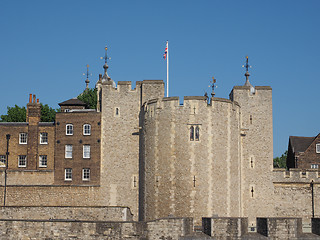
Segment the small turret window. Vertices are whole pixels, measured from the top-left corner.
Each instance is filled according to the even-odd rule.
[[[189,131],[190,135],[190,141],[199,141],[200,137],[200,127],[196,125],[197,126],[191,126],[189,130],[190,132]]]
[[[195,131],[195,141],[199,141],[200,133],[200,131],[199,126],[196,126]]]

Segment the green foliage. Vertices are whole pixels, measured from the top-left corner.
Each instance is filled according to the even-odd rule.
[[[288,151],[284,151],[286,152],[280,156],[282,157],[277,157],[273,159],[273,167],[276,168],[286,168],[286,162]]]
[[[1,116],[0,122],[26,122],[26,108],[24,107],[20,107],[16,105],[14,106],[16,107],[7,107],[7,114],[5,115],[1,115],[0,118]],[[51,122],[55,121],[55,116],[56,112],[60,112],[61,111],[60,109],[56,109],[56,110],[50,107],[46,104],[45,105],[41,104],[41,117],[40,121],[43,122]]]
[[[40,121],[43,122],[54,122],[55,120],[55,116],[57,111],[54,109],[48,106],[48,104],[43,105],[41,102],[41,117]]]
[[[20,107],[16,105],[13,107],[7,107],[7,114],[5,115],[1,115],[0,123],[1,122],[25,122],[26,120],[26,108],[24,107]]]
[[[88,88],[90,89],[85,89],[83,93],[80,94],[77,98],[87,104],[89,108],[94,109],[96,109],[97,105],[97,89],[95,88]]]

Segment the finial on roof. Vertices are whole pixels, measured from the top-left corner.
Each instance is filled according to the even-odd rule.
[[[107,72],[108,66],[107,61],[111,59],[111,57],[110,59],[107,55],[107,50],[108,48],[106,44],[105,49],[105,56],[100,58],[105,60],[105,63],[103,67],[104,69],[104,74],[102,78],[105,80],[110,80],[112,79],[108,76]]]
[[[209,83],[211,83],[209,87],[213,88],[212,89],[212,94],[211,92],[212,99],[214,97],[215,93],[214,92],[214,88],[218,86],[215,86],[216,80],[213,75],[212,77],[212,81]]]
[[[90,88],[89,87],[89,82],[90,84],[89,77],[90,76],[92,75],[89,73],[89,66],[87,63],[86,68],[87,66],[87,72],[82,74],[87,76],[85,77],[87,77],[85,81],[86,85],[86,89]]]

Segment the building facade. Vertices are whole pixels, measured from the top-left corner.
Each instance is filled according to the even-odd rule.
[[[96,85],[98,98],[96,110],[87,109],[84,103],[76,99],[71,99],[60,104],[62,112],[56,114],[56,121],[52,123],[40,123],[40,103],[31,99],[27,106],[27,123],[0,123],[1,186],[2,192],[0,200],[11,206],[121,206],[130,208],[134,220],[151,220],[170,216],[179,217],[192,217],[196,225],[200,225],[202,217],[248,217],[250,226],[254,228],[256,217],[301,217],[308,220],[313,216],[320,216],[320,209],[317,204],[320,200],[320,183],[318,171],[309,169],[273,170],[272,88],[267,86],[251,86],[247,71],[245,85],[233,87],[228,99],[203,96],[185,96],[182,105],[177,97],[164,97],[164,82],[160,80],[146,80],[136,83],[135,89],[128,81],[115,83],[107,74],[108,64],[104,64],[104,75],[100,75]],[[6,137],[9,133],[11,137],[8,151]]]

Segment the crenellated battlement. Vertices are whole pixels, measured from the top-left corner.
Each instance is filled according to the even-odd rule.
[[[312,181],[315,183],[320,183],[320,175],[318,170],[316,169],[307,169],[309,170],[301,169],[292,169],[288,170],[284,169],[274,169],[273,172],[273,182],[276,183],[309,183]]]

